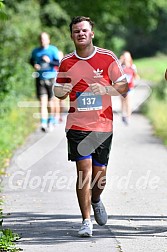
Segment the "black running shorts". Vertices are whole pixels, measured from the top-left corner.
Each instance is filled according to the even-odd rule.
[[[67,139],[68,141],[68,160],[74,161],[81,160],[82,158],[91,156],[93,161],[94,160],[103,165],[107,166],[108,163],[111,146],[113,133],[111,132],[95,132],[87,131],[71,130],[71,129],[66,132]]]
[[[52,99],[54,95],[53,92],[54,78],[50,79],[42,80],[38,78],[36,78],[36,92],[38,100],[41,97],[39,96],[46,95],[48,96],[48,99]]]

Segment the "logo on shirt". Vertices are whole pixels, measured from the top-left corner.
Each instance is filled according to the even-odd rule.
[[[93,70],[94,73],[94,75],[95,73],[94,78],[102,78],[103,77],[102,72],[103,74],[103,70],[101,70],[98,68],[97,70]]]

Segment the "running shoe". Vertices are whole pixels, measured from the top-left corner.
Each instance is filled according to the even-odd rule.
[[[107,222],[108,217],[104,206],[101,200],[97,203],[93,203],[92,201],[92,205],[94,213],[94,217],[97,223],[101,226],[105,225]]]
[[[55,128],[55,125],[53,123],[49,123],[48,125],[48,129],[51,133]]]
[[[93,226],[93,225],[90,219],[85,219],[82,223],[82,225],[78,233],[79,236],[82,237],[90,237],[92,236]]]
[[[41,126],[41,130],[44,132],[48,132],[48,129],[47,124],[42,123]]]
[[[128,125],[128,121],[127,117],[123,116],[122,118],[122,122],[127,126]]]

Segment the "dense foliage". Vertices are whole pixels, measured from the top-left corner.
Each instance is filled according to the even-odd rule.
[[[62,8],[66,10],[70,17],[77,15],[90,15],[95,22],[97,30],[96,39],[97,44],[108,48],[112,48],[118,55],[122,49],[126,49],[130,50],[135,57],[152,56],[158,51],[167,52],[167,44],[165,43],[167,35],[167,4],[166,0],[126,0],[128,1],[120,0],[103,0],[89,1],[68,0],[64,1],[59,1]],[[47,6],[46,2],[54,4],[55,1],[51,1],[43,1]]]

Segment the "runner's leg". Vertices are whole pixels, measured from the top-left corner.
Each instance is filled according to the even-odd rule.
[[[57,124],[60,118],[60,112],[61,114],[60,108],[61,110],[60,106],[60,102],[61,100],[56,97],[54,97],[54,115],[55,121]]]
[[[47,120],[48,118],[48,108],[47,110],[48,102],[48,98],[47,94],[43,94],[45,95],[41,95],[40,98],[40,106],[41,120],[44,120],[42,119]]]
[[[54,101],[54,97],[48,100],[48,108],[49,118],[55,119],[54,118],[54,114],[55,106]]]
[[[92,202],[96,203],[97,202],[100,200],[100,196],[103,191],[106,184],[106,166],[95,166],[94,164],[92,172]]]
[[[78,201],[82,215],[83,220],[86,219],[90,219],[91,205],[91,185],[92,167],[92,160],[91,158],[89,159],[80,160],[76,162],[77,170],[77,178],[76,189],[78,200]]]

